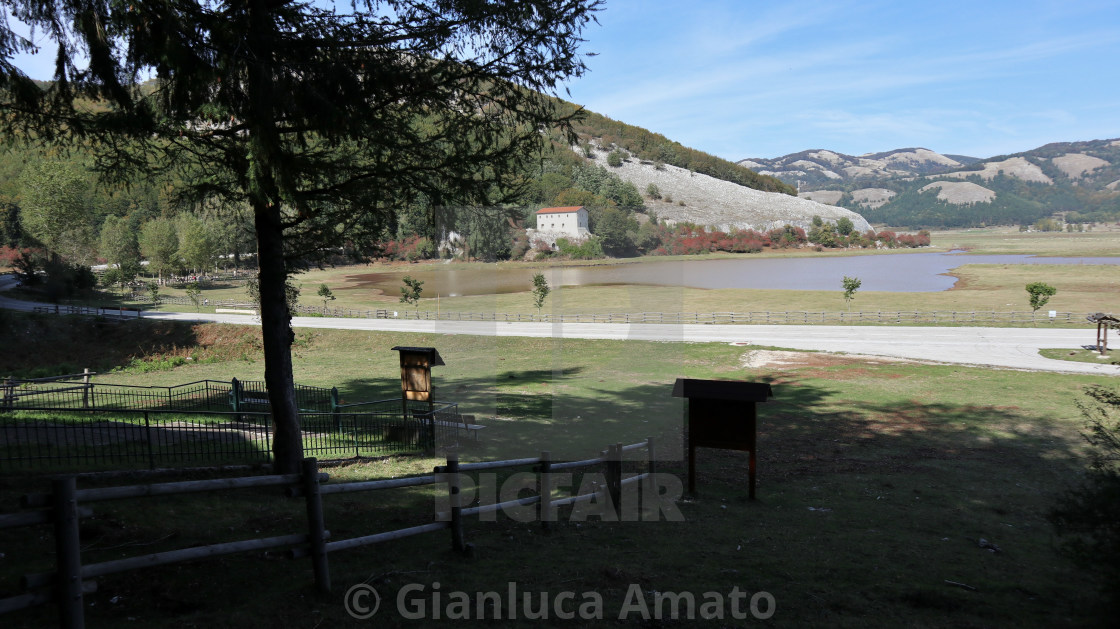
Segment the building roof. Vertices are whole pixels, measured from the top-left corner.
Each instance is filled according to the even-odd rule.
[[[567,207],[544,208],[536,212],[536,214],[568,213],[576,212],[579,210],[583,209],[583,206],[571,206]]]

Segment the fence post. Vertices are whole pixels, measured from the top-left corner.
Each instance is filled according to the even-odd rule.
[[[538,480],[538,494],[540,498],[537,506],[538,518],[544,531],[551,531],[551,524],[555,519],[555,509],[552,504],[552,491],[551,458],[550,451],[541,451]]]
[[[150,424],[149,413],[146,409],[143,413],[145,428],[145,433],[149,463],[149,468],[154,470],[156,466],[155,465],[153,445],[152,441],[153,435]]]
[[[241,386],[238,380],[235,377],[231,379],[231,401],[234,413],[234,420],[239,423],[243,420],[240,414],[241,400]]]
[[[332,418],[334,425],[336,431],[340,429],[339,397],[339,396],[337,387],[332,387],[330,391],[330,405]]]
[[[452,549],[458,552],[464,552],[465,548],[462,518],[462,508],[460,502],[460,478],[458,456],[458,452],[450,452],[447,458],[446,470],[449,488],[450,508],[451,520],[450,525],[452,537]]]
[[[80,629],[84,627],[84,623],[78,512],[76,498],[76,479],[73,475],[52,480],[52,496],[57,569],[56,578],[56,597],[59,608],[61,626],[66,629]]]
[[[647,477],[645,487],[647,494],[644,498],[643,503],[647,500],[654,506],[656,497],[655,468],[656,470],[654,443],[654,437],[647,437]]]
[[[89,396],[91,384],[90,381],[90,371],[88,367],[83,370],[83,386],[82,405],[83,409],[89,409]]]
[[[621,502],[622,443],[608,446],[606,465],[606,483],[608,492],[617,518],[621,520],[622,517]]]
[[[324,520],[317,463],[317,459],[313,457],[302,460],[302,482],[305,499],[308,522],[308,538],[316,585],[319,592],[325,594],[330,593],[331,585],[324,529]]]

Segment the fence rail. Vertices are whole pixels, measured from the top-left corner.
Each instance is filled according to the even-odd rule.
[[[652,438],[632,445],[609,445],[604,455],[588,461],[604,464],[604,484],[596,486],[588,493],[560,498],[552,497],[554,469],[548,451],[539,457],[460,465],[457,453],[449,455],[446,465],[438,467],[436,474],[412,478],[323,485],[330,477],[319,472],[316,458],[304,459],[300,474],[165,483],[78,490],[75,476],[54,479],[49,493],[24,495],[23,507],[49,507],[37,511],[0,517],[0,528],[22,527],[42,523],[54,524],[55,571],[23,575],[24,593],[0,599],[0,615],[52,602],[58,606],[61,628],[84,627],[84,593],[96,590],[95,578],[122,572],[247,551],[287,547],[291,558],[311,558],[316,588],[326,595],[332,588],[327,554],[449,528],[454,551],[469,552],[463,518],[518,507],[537,505],[537,518],[546,529],[556,520],[558,507],[599,499],[606,503],[617,519],[623,515],[621,487],[645,480],[642,500],[657,499],[658,489],[652,481],[654,466],[654,444]],[[93,512],[78,503],[94,501],[264,487],[285,486],[287,496],[302,496],[306,502],[307,532],[190,547],[89,564],[82,563],[79,529],[80,517],[89,517]],[[323,495],[387,489],[446,483],[449,511],[437,512],[433,522],[330,542],[330,531],[326,529],[322,501]],[[461,492],[464,471],[533,465],[538,478],[537,495],[463,509]],[[623,478],[623,452],[645,447],[647,472]]]
[[[733,324],[778,325],[918,324],[987,325],[1087,324],[1087,313],[1036,311],[783,311],[711,312],[641,312],[577,313],[555,314],[436,311],[383,308],[367,309],[297,305],[293,311],[298,314],[345,318],[390,319],[437,321],[483,321],[506,322],[650,324]],[[141,312],[106,307],[100,308],[76,306],[44,306],[35,308],[35,312],[49,312],[138,318]],[[215,299],[205,301],[208,306],[256,309],[256,305],[241,299]],[[193,305],[187,297],[159,297],[160,302],[181,305]],[[149,295],[134,293],[131,298],[139,302],[150,302]]]
[[[768,311],[746,312],[672,312],[537,314],[410,311],[384,311],[308,308],[329,316],[425,320],[572,323],[671,324],[853,324],[868,323],[891,324],[953,324],[964,325],[1070,323],[1081,323],[1086,321],[1084,313],[1056,312],[1052,318],[1048,312],[1012,311],[869,311]]]

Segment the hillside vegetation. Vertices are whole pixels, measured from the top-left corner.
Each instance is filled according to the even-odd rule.
[[[638,159],[678,167],[757,190],[795,195],[796,188],[776,177],[762,174],[743,166],[682,145],[660,134],[651,132],[643,128],[616,121],[597,113],[588,111],[583,120],[574,125],[574,130],[585,143],[597,139],[600,146],[616,146],[625,150]]]
[[[1045,218],[1059,218],[1070,224],[1120,221],[1120,139],[1052,143],[1030,151],[984,159],[939,154],[926,149],[904,149],[855,157],[823,150],[805,151],[770,160],[754,158],[738,162],[800,187],[802,196],[856,210],[871,222],[918,227],[949,227],[995,225],[1032,225]]]

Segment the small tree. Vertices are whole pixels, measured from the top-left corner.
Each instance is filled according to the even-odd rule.
[[[610,151],[607,157],[607,162],[609,166],[616,168],[621,166],[623,162],[623,156],[621,151],[617,149]]]
[[[413,279],[410,275],[406,275],[403,279],[403,285],[401,289],[402,295],[399,302],[409,304],[418,310],[418,303],[422,294],[424,281]]]
[[[836,221],[836,229],[839,234],[843,236],[849,236],[854,230],[854,223],[847,217],[842,217]]]
[[[536,273],[533,278],[533,286],[532,293],[535,306],[539,315],[545,300],[550,293],[550,288],[545,277],[542,273]]]
[[[646,194],[650,199],[657,200],[661,198],[661,194],[659,189],[657,185],[653,183],[647,185]]]
[[[1026,285],[1025,289],[1029,296],[1029,300],[1032,311],[1036,312],[1048,302],[1050,298],[1056,294],[1057,289],[1043,282],[1034,282]]]
[[[100,280],[101,284],[107,288],[111,288],[120,282],[121,273],[119,268],[108,268],[101,276]]]
[[[185,291],[187,296],[191,301],[195,307],[198,313],[200,309],[201,293],[202,292],[198,282],[191,282],[186,287]]]
[[[850,303],[861,284],[861,280],[858,278],[844,276],[842,280],[842,285],[844,292],[844,297],[849,311],[850,313]]]
[[[159,283],[152,281],[154,282],[149,282],[147,286],[149,297],[154,307],[158,307],[160,298],[159,291]]]
[[[298,305],[298,301],[302,288],[302,284],[295,284],[291,278],[285,279],[284,288],[285,302],[289,316],[294,316]],[[249,299],[254,305],[258,313],[261,313],[261,298],[259,278],[249,279],[246,285],[247,294]]]
[[[324,310],[327,306],[327,302],[332,301],[336,299],[331,290],[325,283],[320,285],[317,295],[323,300]]]

